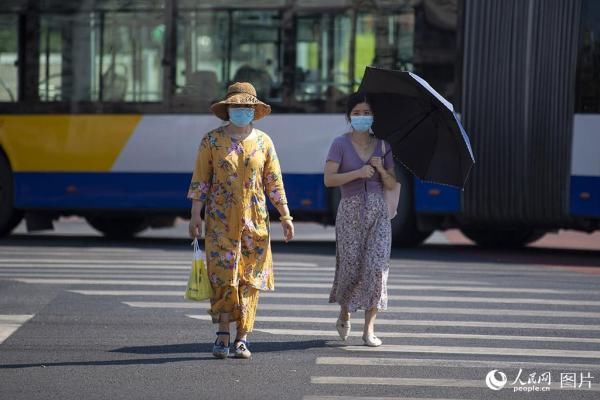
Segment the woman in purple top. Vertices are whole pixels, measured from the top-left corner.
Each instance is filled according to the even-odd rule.
[[[392,189],[396,181],[394,170],[394,164],[389,145],[371,135],[370,130],[374,117],[366,94],[354,93],[349,98],[346,111],[347,118],[351,125],[352,130],[334,139],[328,154],[324,172],[324,182],[327,187],[340,187],[342,196],[338,209],[336,220],[336,268],[334,281],[329,301],[339,303],[341,308],[336,327],[342,340],[346,340],[351,330],[350,314],[360,309],[365,310],[365,321],[362,339],[367,346],[377,347],[383,343],[374,334],[374,324],[377,312],[387,308],[387,282],[391,245],[391,225],[383,192],[384,188]]]

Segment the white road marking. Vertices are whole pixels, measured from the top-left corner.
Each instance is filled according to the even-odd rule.
[[[449,399],[436,397],[435,399],[422,397],[374,397],[352,396],[304,396],[301,400],[459,400],[457,399]]]
[[[476,388],[484,388],[489,391],[485,383],[485,379],[477,380],[455,379],[457,378],[447,379],[433,379],[411,378],[377,377],[358,377],[350,376],[346,377],[324,376],[311,376],[311,384],[356,385],[365,385],[369,386],[374,385],[405,386],[430,387]],[[574,389],[561,389],[560,382],[553,382],[549,385],[552,390],[558,390],[571,391]],[[600,385],[592,385],[591,389],[578,389],[584,392],[589,391],[600,391]],[[507,385],[505,390],[510,391],[511,385]]]
[[[499,321],[498,322],[476,321],[432,320],[408,320],[386,319],[379,317],[376,325],[397,326],[456,327],[469,327],[503,329],[516,329],[521,330],[525,329],[544,330],[571,330],[594,331],[600,331],[600,325],[562,324],[524,323],[519,323]],[[263,316],[258,315],[256,321],[263,322],[289,322],[301,324],[327,324],[331,326],[333,331],[337,318],[308,317]],[[210,321],[211,317],[207,315],[192,315],[186,316],[195,319]],[[362,321],[359,319],[351,319],[352,323],[356,326],[362,327]],[[199,308],[208,305],[200,303]]]
[[[63,273],[56,271],[28,272],[6,272],[0,270],[0,278],[12,277],[17,278],[89,278],[130,278],[155,279],[159,278],[170,279],[183,279],[187,276],[183,271],[178,275],[173,275],[141,274],[138,272],[134,274],[128,274],[124,271],[120,271],[108,273],[104,271],[97,271],[74,273]],[[276,273],[279,278],[277,286],[306,282],[307,285],[311,285],[316,284],[320,287],[331,287],[333,280],[333,276],[328,277],[298,276],[280,276]],[[421,279],[395,279],[393,278],[388,280],[388,287],[393,287],[395,282],[399,284],[408,284],[437,283],[440,281]],[[481,286],[491,284],[487,283],[471,281],[471,282],[464,281],[463,284],[471,284]]]
[[[185,289],[186,282],[182,280],[174,281],[152,280],[127,280],[105,279],[73,279],[29,278],[22,279],[18,278],[19,279],[10,279],[12,280],[24,283],[33,284],[48,284],[71,285],[116,285],[139,286],[177,286]]]
[[[550,316],[556,318],[600,318],[600,313],[592,312],[564,311],[531,310],[511,309],[487,309],[465,308],[430,307],[388,307],[387,312],[423,314],[448,314],[471,315],[502,316]],[[339,312],[339,307],[335,305],[290,304],[277,304],[261,303],[260,308],[264,310],[293,312],[296,311],[328,311]],[[194,308],[198,305],[189,303],[179,302],[123,302],[131,307],[146,308]]]
[[[352,396],[331,396],[323,395],[325,396],[317,395],[306,395],[308,396],[303,396],[302,400],[457,400],[459,399],[436,398],[430,398],[396,397],[374,397]]]
[[[415,296],[389,295],[387,300],[428,302],[446,302],[469,303],[488,303],[511,304],[532,304],[555,305],[592,306],[600,306],[600,301],[576,300],[543,299],[529,298],[501,298],[449,296]],[[154,291],[140,290],[71,290],[71,292],[78,293],[84,295],[111,296],[179,296],[181,292],[175,291],[166,291],[158,290]],[[276,298],[320,299],[329,299],[329,293],[310,293],[288,292],[275,292],[265,291],[261,293],[261,297]]]
[[[460,354],[513,356],[532,357],[550,357],[573,358],[585,358],[600,359],[600,351],[582,350],[554,349],[532,348],[492,347],[449,346],[430,346],[408,345],[383,345],[383,346],[372,348],[365,346],[348,346],[343,348],[347,351],[355,352],[361,352],[368,351],[394,353],[398,352],[407,353],[449,354]]]
[[[378,331],[377,336],[381,338],[406,338],[429,339],[457,339],[480,340],[495,340],[518,341],[555,342],[582,343],[600,343],[600,338],[561,337],[547,336],[526,336],[502,335],[455,334],[419,332],[416,333],[412,332],[384,332]],[[275,335],[294,336],[327,336],[338,337],[337,331],[331,330],[314,330],[258,328],[254,330]],[[351,332],[350,336],[357,337],[361,337],[363,332]]]
[[[372,366],[401,366],[424,367],[453,368],[484,368],[488,369],[495,368],[541,368],[558,370],[571,369],[585,369],[594,370],[599,368],[599,364],[572,363],[544,362],[530,362],[487,360],[434,359],[424,358],[417,358],[363,357],[318,357],[316,361],[316,365],[349,365]]]
[[[0,263],[5,264],[24,265],[62,265],[75,264],[88,265],[92,264],[101,265],[110,265],[119,262],[124,264],[139,265],[174,265],[191,264],[191,251],[189,260],[157,260],[153,259],[143,260],[130,259],[126,260],[118,259],[120,260],[78,259],[52,259],[44,258],[39,260],[30,258],[16,259],[10,258],[0,259]],[[276,269],[277,266],[286,267],[306,267],[315,268],[319,265],[315,263],[282,261],[274,263]]]
[[[0,315],[0,344],[2,343],[10,336],[15,332],[25,323],[35,315]]]

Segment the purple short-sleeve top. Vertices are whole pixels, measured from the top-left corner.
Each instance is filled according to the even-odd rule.
[[[359,169],[367,163],[360,158],[351,141],[350,134],[347,133],[334,139],[329,150],[326,161],[331,161],[339,163],[339,168],[338,173],[344,173]],[[365,179],[357,179],[340,186],[342,197],[349,197],[366,192],[370,193],[383,192],[383,184],[380,174],[376,171],[371,178]],[[393,156],[390,150],[390,144],[378,138],[372,157],[383,157],[382,146],[382,141],[385,147],[384,168],[387,170],[394,166]]]

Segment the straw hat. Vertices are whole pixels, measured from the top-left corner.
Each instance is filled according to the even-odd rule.
[[[254,107],[255,111],[254,120],[258,120],[268,115],[271,111],[271,107],[257,98],[256,91],[252,84],[245,82],[236,82],[228,87],[227,93],[225,97],[222,101],[212,104],[210,108],[213,113],[219,118],[223,120],[228,120],[228,106],[233,105],[250,105]]]

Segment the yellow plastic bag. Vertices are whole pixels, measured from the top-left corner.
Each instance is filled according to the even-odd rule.
[[[209,280],[207,270],[205,266],[204,259],[202,251],[199,247],[197,238],[191,243],[194,247],[194,252],[193,261],[184,298],[189,300],[200,301],[208,299],[212,296],[212,287]]]

